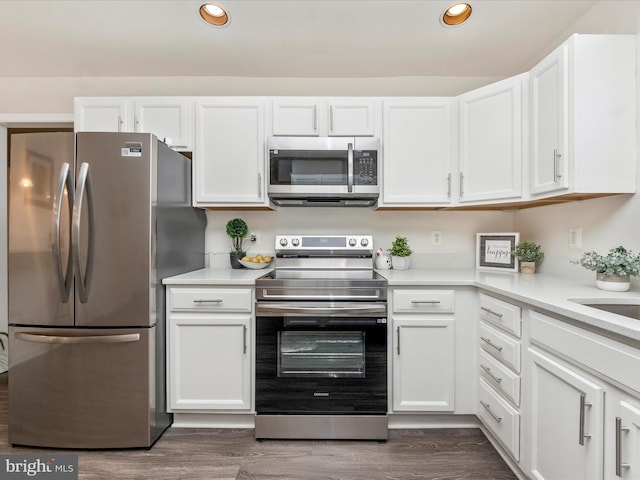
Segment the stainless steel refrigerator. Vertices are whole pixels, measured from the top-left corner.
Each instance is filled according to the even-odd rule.
[[[9,206],[9,443],[16,445],[68,448],[113,448],[150,447],[171,423],[173,417],[167,413],[165,376],[165,296],[162,278],[204,267],[205,214],[191,204],[191,161],[166,146],[149,133],[36,133],[11,135]]]

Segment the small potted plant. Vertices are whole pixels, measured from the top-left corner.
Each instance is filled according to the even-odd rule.
[[[582,259],[571,263],[578,263],[585,268],[596,272],[596,284],[598,288],[610,291],[627,291],[630,287],[630,276],[636,276],[640,275],[640,255],[636,255],[621,246],[610,249],[606,255],[597,254],[595,251],[589,251],[583,254]]]
[[[248,227],[245,221],[239,218],[235,218],[228,221],[226,225],[226,233],[231,237],[232,245],[232,250],[230,253],[230,260],[231,268],[236,269],[240,269],[244,267],[238,261],[247,254],[242,247],[244,239],[248,233]]]
[[[397,236],[393,242],[389,252],[391,255],[392,268],[399,270],[407,270],[410,266],[410,256],[413,252],[409,246],[408,241],[406,237]]]
[[[544,254],[540,245],[530,241],[522,241],[517,244],[515,248],[510,254],[516,258],[517,258],[520,263],[520,269],[521,273],[536,273],[536,263],[543,258]]]

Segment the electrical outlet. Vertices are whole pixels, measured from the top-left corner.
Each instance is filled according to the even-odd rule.
[[[582,248],[582,231],[581,227],[569,227],[569,248],[578,249]]]
[[[432,245],[441,245],[442,241],[442,235],[441,231],[431,231],[431,241]]]
[[[253,232],[249,233],[248,237],[251,242],[256,242],[258,238],[258,233],[256,232]]]

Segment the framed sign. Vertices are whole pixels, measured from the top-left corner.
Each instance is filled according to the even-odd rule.
[[[478,233],[476,241],[476,268],[483,269],[518,272],[518,260],[510,254],[519,241],[519,233]]]

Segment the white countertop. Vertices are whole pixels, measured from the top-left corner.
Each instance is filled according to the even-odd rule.
[[[480,271],[473,269],[410,269],[405,271],[393,270],[376,270],[386,278],[390,287],[401,286],[472,286],[531,305],[535,309],[545,310],[550,313],[565,316],[596,328],[640,342],[640,321],[582,305],[570,299],[577,299],[587,300],[591,303],[608,303],[609,299],[617,303],[640,304],[640,291],[632,290],[625,292],[609,292],[598,289],[595,285],[595,275],[593,282],[541,274],[526,274]],[[170,285],[253,285],[257,278],[269,272],[271,268],[259,270],[212,268],[207,268],[167,278],[162,283]]]

